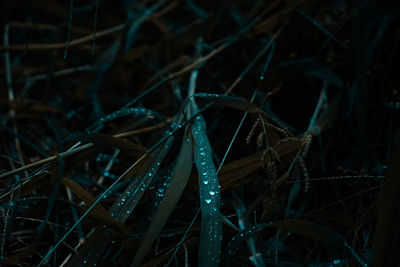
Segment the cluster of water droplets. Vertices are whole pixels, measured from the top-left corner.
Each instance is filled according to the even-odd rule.
[[[194,94],[195,97],[206,98],[217,99],[222,97],[224,96],[219,94],[203,93],[198,93]]]
[[[124,221],[128,218],[131,212],[134,208],[146,190],[160,165],[160,162],[156,162],[148,171],[142,179],[136,183],[132,183],[128,185],[127,189],[123,192],[121,196],[113,206],[111,209],[111,216],[115,217],[117,220]]]
[[[113,156],[109,154],[101,153],[100,152],[96,158],[96,162],[110,162],[108,161],[112,160],[116,163],[120,162],[118,158],[113,158]]]
[[[337,265],[341,263],[341,260],[339,259],[335,259],[333,262],[334,265]]]
[[[227,255],[233,255],[236,250],[240,245],[240,244],[251,236],[255,234],[272,225],[272,223],[263,223],[254,226],[243,231],[239,233],[235,236],[232,239],[228,244],[227,249]]]
[[[176,122],[172,122],[169,126],[166,132],[167,136],[172,136],[175,132],[183,127],[183,125]]]
[[[156,159],[147,170],[145,173],[139,174],[139,178],[134,182],[130,183],[123,193],[119,200],[112,206],[111,211],[111,215],[123,223],[129,216],[130,212],[134,209],[153,179],[161,165],[161,163],[168,151],[170,147],[173,140],[172,136],[166,140],[163,146],[156,149],[152,154]],[[173,132],[175,129],[179,128],[179,124],[175,123],[171,123],[167,133],[166,132],[166,137],[170,136],[169,132]],[[121,200],[125,198],[125,202]]]
[[[202,230],[200,245],[200,255],[202,264],[211,265],[215,266],[219,259],[219,253],[222,235],[221,218],[219,210],[220,204],[220,188],[216,170],[213,161],[211,145],[209,143],[207,135],[205,121],[201,116],[197,116],[192,125],[192,130],[195,146],[194,157],[198,171],[200,194],[200,203],[202,215]]]
[[[109,171],[105,170],[103,173],[103,176],[107,178],[115,179],[118,177]]]
[[[169,184],[169,182],[165,182],[156,190],[156,194],[157,200],[155,204],[156,208],[158,206],[161,200],[164,196],[167,188],[168,188]],[[170,180],[170,177],[169,178]]]
[[[200,198],[204,197],[205,204],[210,204],[214,198],[219,198],[219,184],[216,171],[213,163],[212,156],[212,152],[209,143],[205,140],[206,136],[204,136],[205,132],[202,128],[203,120],[199,115],[195,120],[193,133],[196,141],[196,145],[198,149],[198,156],[195,158],[199,174],[199,179],[201,184],[200,189],[206,189],[207,194],[201,194]]]

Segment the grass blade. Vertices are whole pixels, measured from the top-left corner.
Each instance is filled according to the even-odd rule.
[[[151,153],[150,152],[149,157],[150,165],[146,168],[142,169],[138,175],[139,179],[137,181],[136,179],[130,183],[121,196],[114,204],[110,209],[111,215],[121,222],[125,222],[128,217],[133,210],[136,206],[154,177],[164,159],[168,152],[174,140],[174,136],[172,136],[166,140],[164,146],[161,146]]]
[[[146,161],[140,169],[135,175],[137,177],[141,177],[138,179],[134,179],[127,187],[118,199],[108,211],[117,221],[124,223],[132,212],[143,195],[168,152],[174,139],[169,133],[176,129],[181,121],[181,117],[178,117],[176,125],[167,130],[166,136],[168,137],[163,145],[150,152],[147,152]],[[69,266],[76,266],[76,264],[81,264],[83,260],[87,262],[88,266],[95,266],[99,258],[111,239],[105,235],[101,228],[96,228],[95,233],[89,239],[72,260]],[[136,170],[133,169],[127,172],[126,177],[131,177]]]
[[[137,107],[133,108],[123,107],[125,108],[123,108],[103,117],[98,120],[88,127],[87,131],[90,133],[96,132],[100,130],[104,125],[106,123],[120,117],[131,115],[134,117],[144,116],[153,117],[158,119],[163,122],[165,121],[164,117],[160,114],[151,110]]]
[[[83,142],[94,143],[92,144],[98,145],[102,147],[118,148],[130,154],[141,157],[146,152],[146,148],[138,144],[119,138],[99,133],[89,134],[81,132],[77,132],[68,137],[68,140],[77,140]]]
[[[198,170],[200,197],[200,204],[202,217],[201,228],[200,246],[199,251],[199,266],[218,266],[220,254],[220,250],[222,235],[222,228],[220,212],[220,188],[216,170],[213,162],[212,149],[207,136],[205,121],[201,115],[196,117],[192,125],[192,129],[194,140],[194,158]]]
[[[193,149],[192,138],[187,127],[180,152],[178,157],[174,173],[169,186],[162,200],[154,217],[147,233],[136,254],[131,266],[140,266],[141,262],[162,229],[177,203],[186,185],[192,170]]]

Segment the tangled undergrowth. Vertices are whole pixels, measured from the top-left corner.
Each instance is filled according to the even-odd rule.
[[[0,179],[1,222],[0,256],[2,265],[36,266],[398,266],[400,262],[399,198],[400,182],[399,82],[395,68],[400,56],[396,49],[400,35],[400,7],[395,1],[353,0],[196,1],[192,0],[48,1],[19,1],[1,2],[2,27],[1,64]]]

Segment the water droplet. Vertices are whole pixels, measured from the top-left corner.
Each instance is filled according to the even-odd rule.
[[[148,174],[149,177],[153,175],[152,174],[150,171]]]
[[[201,163],[199,163],[203,166],[207,164],[206,163],[205,161],[201,161]]]
[[[128,214],[130,214],[130,211],[128,210],[125,212]]]
[[[203,183],[204,184],[206,185],[210,182],[208,180],[204,180]]]
[[[204,176],[207,176],[208,172],[207,174],[207,171],[205,171],[201,174]]]
[[[158,190],[161,194],[162,192],[163,194],[164,190],[163,188],[159,188]]]
[[[205,201],[208,205],[209,204],[211,203],[211,199],[205,199]]]
[[[341,260],[339,259],[335,259],[333,262],[333,264],[340,264]]]
[[[214,191],[209,191],[209,193],[212,197],[213,196],[217,193]]]

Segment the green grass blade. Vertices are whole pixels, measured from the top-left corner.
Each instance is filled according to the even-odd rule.
[[[222,228],[220,212],[220,194],[219,183],[216,170],[213,162],[212,149],[207,136],[205,121],[201,115],[196,117],[192,125],[192,129],[194,140],[194,157],[198,172],[199,181],[200,201],[201,212],[202,216],[199,255],[199,266],[205,266],[209,267],[218,265],[219,260],[222,235]]]
[[[158,148],[150,154],[150,164],[148,168],[144,168],[137,176],[140,179],[134,179],[128,186],[122,194],[120,198],[113,205],[110,209],[111,216],[124,223],[136,206],[151,182],[156,172],[158,171],[161,164],[169,150],[174,139],[172,136],[166,140],[165,145]]]
[[[76,132],[69,136],[66,140],[76,140],[78,141],[92,143],[101,147],[110,148],[118,148],[125,152],[135,156],[142,156],[146,152],[146,148],[138,144],[119,138],[104,134],[96,133],[92,134],[88,134],[83,132]]]
[[[118,199],[109,210],[109,213],[119,222],[124,223],[132,212],[143,195],[168,152],[174,140],[173,136],[169,134],[172,131],[181,123],[181,117],[179,117],[175,126],[168,130],[166,134],[167,138],[163,145],[158,147],[148,154],[145,165],[135,176],[141,178],[137,179],[134,179],[127,187]],[[88,240],[91,242],[87,242],[80,250],[84,251],[83,254],[90,251],[90,261],[86,259],[87,263],[91,266],[94,266],[109,242],[110,240],[105,235],[105,233],[97,234]],[[79,259],[83,259],[80,252],[73,258],[71,262],[80,262]],[[97,243],[101,243],[101,245],[97,245],[93,249],[92,246]],[[132,172],[130,172],[125,176],[130,177]]]
[[[150,248],[152,244],[164,226],[167,220],[174,209],[186,185],[192,170],[193,148],[192,139],[189,132],[189,128],[187,128],[184,137],[180,153],[179,154],[175,168],[174,173],[169,186],[158,208],[147,233],[136,254],[131,266],[140,266],[141,262]]]
[[[91,133],[99,131],[107,122],[114,120],[120,117],[127,116],[129,115],[134,117],[145,116],[151,116],[160,120],[164,122],[165,118],[160,114],[152,110],[138,107],[133,108],[129,108],[125,107],[123,108],[103,117],[95,122],[90,126],[87,128],[87,132]]]

